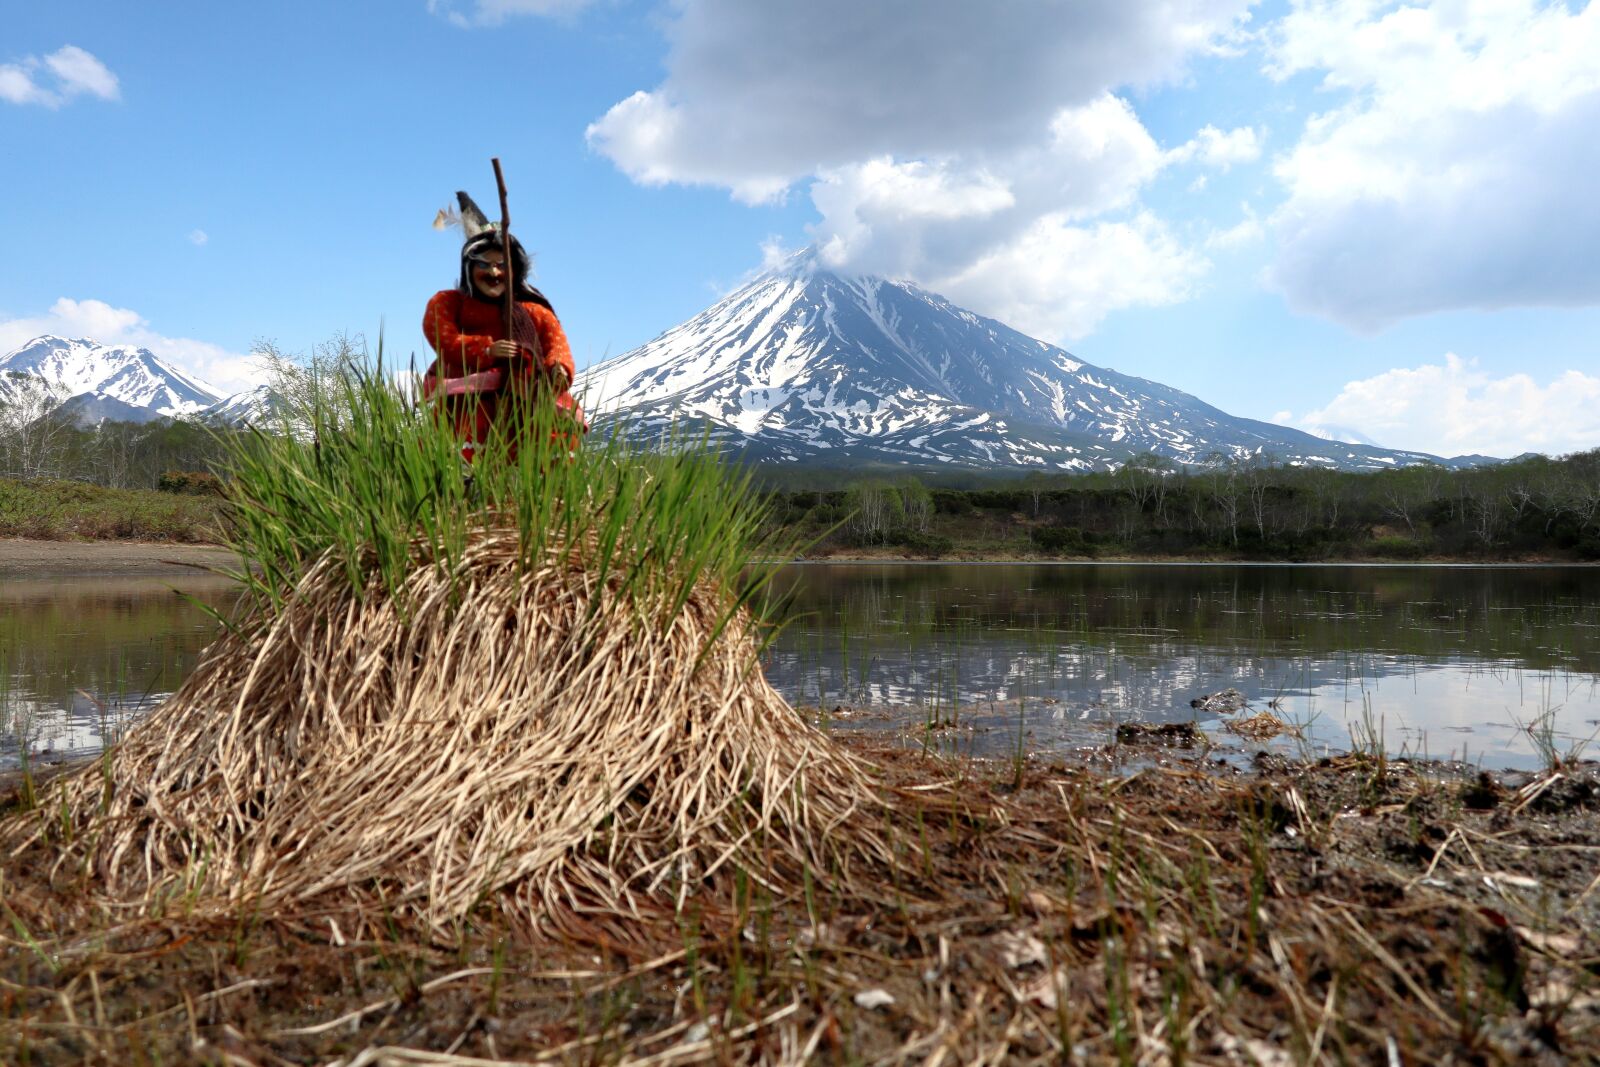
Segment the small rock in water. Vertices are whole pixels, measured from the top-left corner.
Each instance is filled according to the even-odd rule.
[[[1230,714],[1242,710],[1247,704],[1247,699],[1235,688],[1230,687],[1216,693],[1204,695],[1190,701],[1190,706],[1210,714]]]
[[[1201,742],[1202,736],[1192,721],[1159,724],[1125,723],[1117,724],[1116,739],[1121,744],[1159,744],[1186,748],[1193,747]]]

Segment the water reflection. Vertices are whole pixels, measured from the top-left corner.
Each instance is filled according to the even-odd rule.
[[[938,731],[938,739],[993,753],[1103,743],[1118,720],[1179,721],[1196,717],[1189,700],[1232,685],[1260,709],[1273,700],[1281,718],[1305,724],[1305,751],[1346,750],[1354,733],[1378,732],[1391,750],[1481,760],[1487,765],[1533,767],[1542,761],[1538,739],[1518,724],[1544,723],[1550,745],[1581,745],[1600,724],[1600,568],[1515,568],[1130,565],[813,565],[786,571],[792,618],[769,651],[767,676],[791,701],[824,706],[869,704],[898,710],[876,724],[900,729],[959,719],[964,729]],[[176,688],[217,630],[213,620],[180,592],[226,611],[234,593],[226,581],[198,575],[159,579],[0,580],[0,766],[15,765],[22,747],[47,757],[96,752],[131,720]],[[1201,716],[1201,728],[1224,740],[1217,716]]]
[[[1472,759],[1498,766],[1534,766],[1542,761],[1541,741],[1565,749],[1583,743],[1600,725],[1600,571],[1574,567],[1344,567],[1145,565],[891,565],[802,565],[790,571],[791,621],[772,647],[767,677],[792,700],[823,705],[903,705],[902,724],[936,718],[955,705],[966,707],[967,722],[990,727],[970,736],[977,751],[1009,751],[1022,739],[1030,748],[1104,741],[1117,720],[1175,721],[1193,718],[1190,699],[1231,686],[1303,729],[1305,751],[1347,750],[1353,737],[1382,736],[1390,751]],[[1200,716],[1206,730],[1219,728],[1216,716]]]
[[[235,596],[232,582],[205,574],[167,578],[0,578],[0,767],[16,766],[23,750],[40,759],[58,759],[98,752],[132,721],[170,694],[191,670],[199,652],[216,636],[217,624],[194,600],[225,611]]]

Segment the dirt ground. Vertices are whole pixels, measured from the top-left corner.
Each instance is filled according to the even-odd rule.
[[[1302,1063],[1555,1064],[1600,1062],[1600,766],[1588,763],[1535,775],[1389,761],[1379,752],[1299,764],[1268,755],[1247,769],[1158,754],[1140,770],[1054,761],[954,761],[847,740],[879,764],[903,844],[902,862],[875,877],[764,887],[751,871],[707,882],[700,897],[656,924],[623,928],[575,903],[558,937],[531,938],[468,921],[453,945],[417,943],[391,915],[354,914],[334,901],[293,914],[196,917],[182,901],[130,909],[95,899],[93,872],[56,869],[46,841],[3,858],[0,904],[0,1061],[9,1063],[474,1064],[493,1062],[650,1063],[1060,1063],[1289,1065]],[[0,812],[33,803],[50,811],[50,785],[0,781]]]
[[[0,538],[0,577],[10,576],[95,575],[142,576],[184,573],[199,569],[230,568],[236,566],[236,558],[230,550],[217,546],[156,542],[104,541],[52,541]]]

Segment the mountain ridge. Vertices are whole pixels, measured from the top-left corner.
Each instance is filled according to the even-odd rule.
[[[804,250],[644,345],[581,372],[579,386],[602,422],[621,419],[646,437],[684,420],[704,425],[715,442],[755,460],[787,464],[866,461],[905,466],[1063,471],[1113,469],[1134,454],[1153,453],[1185,466],[1258,457],[1286,463],[1350,470],[1378,470],[1423,463],[1463,467],[1489,461],[1484,457],[1445,457],[1354,442],[1332,442],[1301,430],[1235,416],[1170,386],[1087,363],[1067,351],[961,307],[914,284],[828,270],[812,250]]]
[[[144,348],[136,345],[105,345],[88,338],[66,338],[44,333],[0,357],[0,403],[15,397],[22,387],[18,379],[31,379],[42,384],[50,410],[85,428],[107,421],[149,422],[162,418],[216,418],[231,424],[256,408],[249,402],[263,387],[228,395]]]

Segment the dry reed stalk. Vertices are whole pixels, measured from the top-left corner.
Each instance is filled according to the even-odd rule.
[[[4,828],[13,847],[27,832],[61,834],[62,863],[85,862],[113,898],[279,914],[330,900],[383,911],[444,937],[483,903],[526,931],[595,933],[626,942],[631,919],[670,914],[725,864],[739,864],[759,878],[798,885],[806,868],[843,880],[893,857],[872,820],[852,818],[862,808],[880,811],[882,799],[865,766],[806,723],[766,682],[758,667],[756,627],[744,610],[716,637],[729,603],[727,590],[701,587],[679,609],[620,591],[627,567],[612,566],[600,582],[558,544],[525,565],[515,528],[478,528],[452,571],[417,554],[400,596],[390,597],[375,580],[356,593],[343,564],[330,556],[309,570],[278,614],[219,639],[178,692],[128,735],[107,761],[64,781],[61,802],[42,818]]]

